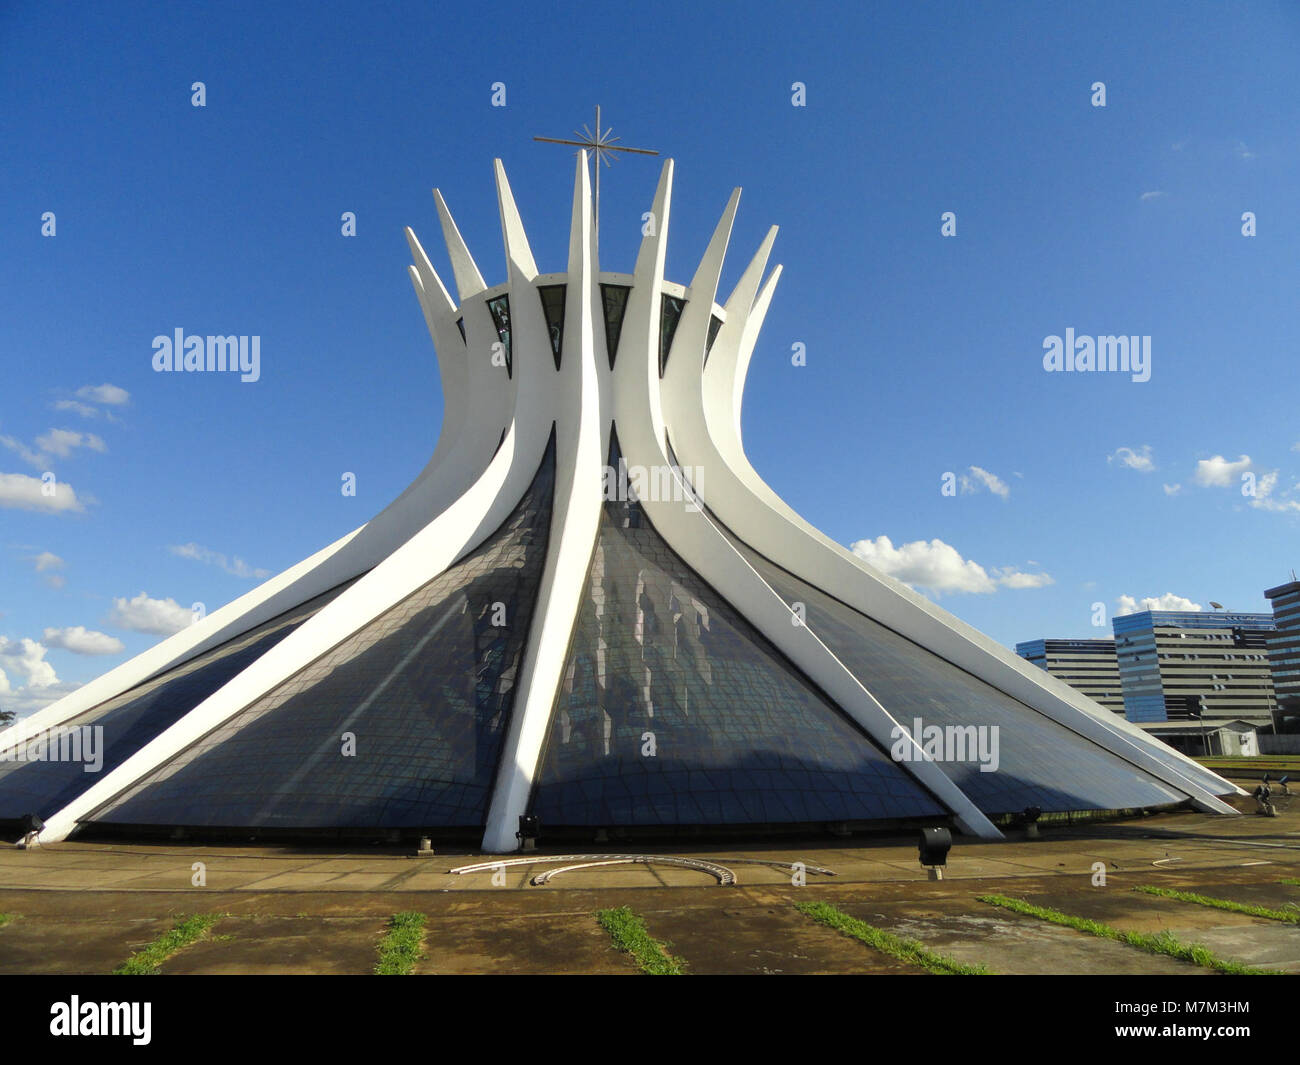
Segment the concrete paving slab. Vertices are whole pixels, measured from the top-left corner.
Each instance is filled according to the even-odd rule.
[[[965,964],[985,966],[1002,975],[1047,975],[1094,974],[1100,971],[1117,975],[1204,975],[1208,971],[1173,959],[1147,954],[1124,944],[1103,940],[1030,917],[992,910],[960,912],[953,907],[936,908],[923,915],[909,913],[903,908],[848,904],[840,908],[865,922],[907,938],[915,939],[935,951]]]
[[[161,965],[163,974],[214,975],[239,974],[278,975],[329,975],[370,974],[377,960],[376,945],[383,934],[385,921],[374,918],[303,917],[255,917],[228,917],[214,924],[209,937],[186,948]]]
[[[694,909],[653,910],[642,914],[651,935],[670,944],[671,952],[684,960],[689,974],[864,974],[919,975],[925,971],[897,960],[807,918],[791,906],[731,908],[711,912]]]
[[[488,922],[459,918],[432,917],[427,923],[425,941],[426,958],[416,967],[417,974],[483,973],[488,974],[633,974],[639,971],[630,957],[614,948],[607,933],[598,924],[593,913],[501,918]]]
[[[103,975],[111,972],[132,954],[172,926],[172,919],[165,917],[138,917],[124,920],[68,919],[44,920],[23,915],[0,929],[0,974],[21,974]]]

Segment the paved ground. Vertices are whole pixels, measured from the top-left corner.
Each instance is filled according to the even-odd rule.
[[[1300,907],[1300,888],[1280,881],[1300,874],[1300,802],[1274,819],[1168,815],[1105,825],[1045,828],[1040,839],[987,844],[959,841],[942,882],[928,881],[909,838],[662,848],[654,853],[822,865],[836,871],[834,878],[808,873],[806,886],[794,886],[789,870],[773,865],[733,863],[739,885],[724,888],[699,871],[655,866],[614,866],[566,874],[544,887],[528,883],[547,863],[504,869],[504,885],[494,886],[489,872],[456,876],[451,869],[484,857],[443,853],[429,859],[378,849],[362,854],[312,849],[70,843],[33,851],[0,848],[0,913],[15,915],[0,931],[0,973],[104,973],[187,914],[223,913],[208,938],[185,949],[162,965],[171,973],[367,973],[374,967],[376,943],[392,913],[412,909],[426,914],[425,957],[417,971],[443,973],[635,973],[632,959],[614,949],[592,914],[603,907],[629,905],[694,973],[915,973],[920,971],[808,920],[793,905],[818,899],[963,962],[983,964],[1001,973],[1205,973],[1203,969],[990,907],[975,896],[994,891],[1136,931],[1166,930],[1243,963],[1300,972],[1300,927],[1135,893],[1139,883],[1166,886],[1281,909]],[[198,862],[207,886],[193,886]],[[1107,884],[1093,885],[1103,865]]]

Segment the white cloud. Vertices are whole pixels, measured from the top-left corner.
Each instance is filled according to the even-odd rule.
[[[54,669],[44,658],[47,648],[40,643],[29,638],[11,640],[5,637],[0,637],[0,656],[5,666],[16,670],[25,676],[29,687],[43,687],[57,683],[58,679]]]
[[[21,474],[0,473],[0,507],[6,507],[54,513],[81,513],[84,509],[71,485],[61,481],[53,482],[48,495],[43,491],[46,487],[42,479]]]
[[[956,549],[938,539],[914,541],[895,547],[889,537],[882,535],[873,540],[861,540],[851,545],[851,550],[875,568],[907,584],[939,594],[946,592],[990,594],[999,586],[1016,589],[1040,587],[1053,582],[1049,575],[1021,573],[1010,566],[995,570],[992,575],[976,562],[964,559]]]
[[[73,400],[63,399],[55,402],[52,406],[53,410],[72,412],[86,418],[97,418],[101,412],[90,405]]]
[[[1016,570],[1011,567],[1004,567],[993,572],[999,584],[1010,589],[1031,589],[1045,587],[1055,583],[1053,578],[1045,573],[1030,573]]]
[[[107,618],[107,623],[126,630],[159,635],[171,635],[188,627],[192,620],[192,612],[172,599],[152,599],[143,591],[133,599],[115,598],[114,605]]]
[[[25,462],[38,469],[42,469],[48,464],[45,456],[31,449],[13,436],[0,436],[0,445],[16,453]]]
[[[51,571],[63,568],[65,564],[63,559],[49,551],[43,551],[36,555],[29,556],[27,560],[32,563],[33,567],[37,573],[44,574],[44,582],[55,589],[65,587],[67,579],[62,575]]]
[[[1154,470],[1155,466],[1150,445],[1143,445],[1139,450],[1127,447],[1120,447],[1107,459],[1108,463],[1118,461],[1122,466],[1142,472],[1150,472]]]
[[[1240,159],[1247,160],[1255,159],[1256,154],[1247,147],[1243,142],[1239,141],[1236,147],[1235,152]]]
[[[98,386],[84,386],[77,390],[76,394],[78,398],[99,404],[113,406],[121,406],[129,403],[130,395],[126,390],[114,385],[106,383]]]
[[[271,575],[269,570],[251,567],[237,556],[230,560],[224,554],[212,551],[195,543],[191,542],[186,544],[169,546],[169,551],[180,557],[187,558],[217,566],[227,573],[242,578],[264,578]]]
[[[1162,487],[1165,494],[1169,496],[1175,496],[1181,494],[1182,486],[1178,483],[1173,484],[1163,484]]]
[[[1218,454],[1209,459],[1198,461],[1195,477],[1198,484],[1215,487],[1241,487],[1244,494],[1249,487],[1252,491],[1247,497],[1249,505],[1253,508],[1278,513],[1300,513],[1300,499],[1275,497],[1274,492],[1277,487],[1280,475],[1280,470],[1262,470],[1246,455],[1241,455],[1237,461],[1231,462]],[[1300,484],[1295,484],[1283,494],[1293,497],[1300,491]],[[1245,474],[1253,474],[1253,483],[1249,478],[1243,479]]]
[[[1145,597],[1140,600],[1128,595],[1122,595],[1118,597],[1116,616],[1142,612],[1150,610],[1157,611],[1184,611],[1197,612],[1202,610],[1201,605],[1169,592],[1157,597]]]
[[[46,628],[43,633],[43,641],[49,647],[58,648],[82,655],[96,655],[115,654],[124,650],[124,644],[119,639],[97,631],[87,629],[82,626],[60,628]]]
[[[86,448],[98,452],[106,452],[107,448],[102,438],[94,434],[86,434],[64,429],[52,429],[36,438],[34,450],[12,436],[0,436],[0,444],[16,453],[27,463],[37,469],[45,470],[50,467],[54,458],[70,458],[78,448]]]
[[[1166,193],[1162,190],[1153,190],[1142,193],[1140,198],[1142,202],[1146,202],[1165,197]]]
[[[1252,470],[1252,462],[1248,455],[1242,455],[1235,463],[1217,454],[1211,458],[1198,461],[1194,479],[1196,483],[1204,486],[1229,487],[1240,483],[1240,474]]]
[[[81,687],[80,682],[60,681],[39,687],[29,686],[12,690],[1,669],[0,671],[0,709],[14,712],[17,720],[21,720],[53,703]]]
[[[993,473],[977,466],[970,466],[969,471],[971,476],[962,475],[960,479],[961,493],[966,494],[977,492],[981,486],[985,488],[990,492],[1005,500],[1009,498],[1010,490],[1008,485]]]
[[[100,453],[107,451],[105,443],[99,436],[89,433],[85,434],[65,429],[52,429],[36,439],[35,443],[42,451],[61,458],[68,458],[78,448],[84,447]]]
[[[1250,505],[1255,508],[1272,512],[1291,513],[1300,512],[1300,501],[1293,499],[1273,499],[1268,493],[1261,491],[1257,486],[1257,495],[1250,500]],[[1261,478],[1261,485],[1265,479]],[[1270,492],[1273,485],[1269,485]]]

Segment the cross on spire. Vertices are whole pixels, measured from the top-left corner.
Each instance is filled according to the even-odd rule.
[[[610,166],[612,162],[610,154],[620,152],[658,156],[658,151],[628,147],[614,144],[621,138],[612,136],[612,127],[601,130],[601,110],[598,104],[595,109],[595,131],[584,125],[581,132],[574,131],[575,140],[543,137],[534,137],[534,141],[570,145],[592,151],[596,158],[594,195],[595,199],[593,227],[598,239],[600,191],[600,165]]]

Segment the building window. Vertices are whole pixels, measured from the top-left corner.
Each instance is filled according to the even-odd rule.
[[[675,333],[679,324],[686,301],[664,293],[661,297],[661,305],[659,339],[659,373],[662,378]]]
[[[560,369],[561,362],[563,333],[565,314],[565,303],[566,285],[547,285],[538,287],[551,344],[556,370]]]
[[[605,330],[609,363],[611,370],[614,365],[630,288],[630,286],[612,285],[600,285],[604,312]]]
[[[707,359],[719,331],[723,323],[721,319],[715,315],[711,315],[707,334],[704,361],[707,365]]]
[[[512,377],[511,321],[508,295],[503,294],[488,301],[487,305],[503,347],[508,377]]]

